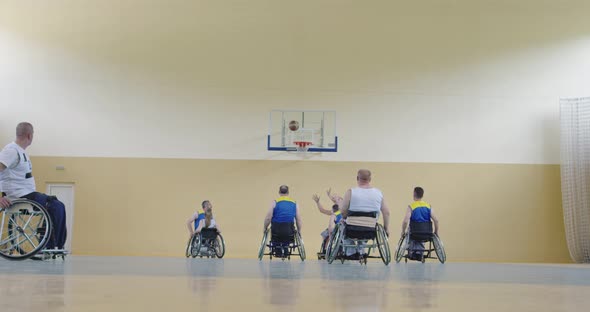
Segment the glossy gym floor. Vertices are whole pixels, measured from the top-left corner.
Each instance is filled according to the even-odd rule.
[[[217,260],[199,259],[125,257],[95,257],[71,256],[65,260],[33,261],[9,261],[0,259],[0,312],[51,311],[311,311],[560,311],[581,311],[590,307],[590,266],[578,265],[503,264],[475,263],[393,263],[387,267],[375,258],[364,267],[355,262],[329,264],[315,260],[299,261],[228,259]]]

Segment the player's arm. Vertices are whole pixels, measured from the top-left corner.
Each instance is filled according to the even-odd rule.
[[[19,163],[20,159],[20,157],[17,151],[13,149],[4,149],[0,151],[0,172],[1,172],[8,168],[13,168]]]
[[[340,207],[343,203],[343,198],[337,194],[336,193],[332,193],[331,188],[326,192],[328,196],[332,201],[333,203],[339,205]]]
[[[298,205],[296,203],[296,220],[297,230],[300,235],[301,235],[302,227],[302,221],[301,219]]]
[[[0,172],[4,171],[7,167],[4,163],[10,163],[14,161],[14,156],[18,156],[18,154],[14,155],[9,153],[9,151],[5,149],[0,152]],[[2,196],[2,191],[0,188],[0,208],[5,208],[10,207],[11,203],[8,199],[8,198]]]
[[[434,224],[434,233],[438,235],[439,229],[439,221],[438,219],[432,210],[431,208],[431,218]]]
[[[333,213],[330,217],[329,226],[328,225],[329,233],[332,233],[335,226],[335,219],[336,217]]]
[[[187,227],[190,234],[191,237],[194,233],[193,226],[194,221],[198,218],[198,214],[196,214],[196,216],[194,215],[190,218],[187,221]]]
[[[8,208],[11,204],[11,203],[8,199],[8,198],[2,196],[1,191],[0,189],[0,208]]]
[[[412,211],[411,207],[409,206],[408,205],[406,212],[406,214],[402,223],[402,227],[401,236],[404,236],[406,232],[407,227],[411,217]]]
[[[321,213],[327,215],[331,215],[332,213],[332,211],[325,209],[324,208],[322,204],[320,202],[320,198],[318,195],[314,194],[312,197],[312,198],[316,204],[317,207],[320,212]]]
[[[203,228],[205,225],[205,220],[203,219],[202,218],[199,222],[197,229],[196,228],[195,233],[200,233]]]
[[[383,227],[388,237],[389,235],[389,227],[390,215],[390,211],[387,205],[386,204],[384,198],[381,203],[381,211],[383,218]]]
[[[273,211],[276,205],[276,201],[272,201],[270,209],[268,211],[264,221],[264,227],[263,232],[265,232],[270,224],[273,216]]]
[[[342,212],[342,215],[345,219],[347,216],[348,210],[349,210],[351,195],[351,191],[349,188],[345,194],[342,204],[342,205],[340,208]]]

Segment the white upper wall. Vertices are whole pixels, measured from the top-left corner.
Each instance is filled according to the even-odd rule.
[[[503,163],[559,163],[559,97],[590,95],[590,1],[563,1],[535,0],[517,1],[447,0],[398,1],[314,0],[295,1],[257,0],[253,1],[107,0],[56,0],[49,2],[23,1],[0,1],[0,141],[11,141],[17,121],[27,120],[35,124],[37,132],[31,151],[33,155],[255,159],[289,159],[295,156],[266,151],[267,120],[270,109],[315,109],[338,110],[339,153],[325,154],[312,159],[365,161]]]

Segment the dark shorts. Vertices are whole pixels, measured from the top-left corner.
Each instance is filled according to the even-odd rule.
[[[273,222],[271,226],[271,241],[276,242],[286,243],[290,243],[294,241],[295,227],[293,222],[287,223],[283,223]]]

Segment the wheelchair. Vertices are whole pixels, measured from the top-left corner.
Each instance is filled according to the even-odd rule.
[[[45,207],[33,201],[25,199],[17,199],[7,208],[0,209],[0,257],[12,260],[23,260],[31,258],[38,260],[56,259],[59,255],[63,260],[68,252],[60,249],[53,249],[49,250],[45,248],[52,235],[53,227],[51,218]]]
[[[306,259],[306,255],[303,241],[298,231],[294,228],[293,224],[285,224],[292,228],[290,235],[283,235],[273,232],[273,227],[277,228],[278,224],[274,224],[264,232],[258,255],[259,260],[262,260],[265,255],[269,256],[271,261],[273,257],[285,260],[290,260],[291,256],[299,256],[302,262]],[[268,251],[266,254],[265,252],[268,247]]]
[[[225,244],[224,240],[222,236],[217,230],[213,228],[214,229],[202,229],[200,233],[195,233],[190,239],[187,246],[185,254],[187,258],[191,257],[194,258],[198,257],[201,258],[205,257],[208,258],[222,258],[225,254]]]
[[[330,240],[329,236],[322,240],[322,243],[319,251],[317,254],[318,260],[325,260],[327,255],[326,251],[329,244],[329,240]],[[336,228],[336,226],[334,230],[335,232]]]
[[[331,238],[326,249],[326,259],[330,265],[335,260],[339,258],[343,264],[347,260],[357,260],[362,264],[367,265],[367,258],[380,258],[386,266],[391,262],[391,254],[387,235],[382,225],[377,223],[377,212],[358,212],[350,211],[346,220],[341,221],[334,230]],[[359,248],[368,249],[367,253],[359,257],[359,259],[348,259],[345,252],[347,248]],[[379,256],[373,256],[371,252],[378,249]],[[351,241],[351,243],[346,242]]]
[[[437,234],[433,233],[433,229],[432,222],[410,222],[410,230],[400,238],[395,254],[397,264],[404,258],[406,263],[410,259],[412,254],[422,251],[418,260],[424,263],[426,259],[438,259],[441,263],[445,263],[446,259],[446,254],[443,243]],[[410,240],[415,242],[424,244],[425,249],[412,249],[410,246]]]

